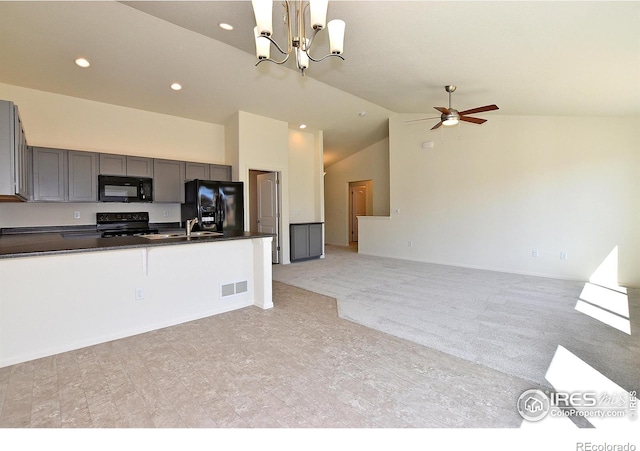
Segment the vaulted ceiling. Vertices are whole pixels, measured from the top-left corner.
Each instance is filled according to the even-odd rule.
[[[330,1],[328,17],[346,21],[344,62],[334,59],[312,64],[303,78],[291,65],[277,66],[266,62],[255,68],[253,35],[254,17],[250,1],[32,2],[0,2],[0,82],[223,125],[234,112],[241,110],[288,122],[292,128],[301,123],[324,131],[326,166],[387,137],[387,118],[394,113],[418,113],[436,117],[434,106],[447,106],[446,84],[455,84],[454,108],[465,109],[495,102],[501,110],[480,115],[488,119],[495,114],[521,115],[640,116],[640,2],[442,1]],[[282,42],[283,32],[278,27],[282,6],[274,1],[274,35]],[[80,55],[93,63],[88,70],[81,70],[72,63]],[[181,92],[171,91],[168,86],[176,80],[185,87]],[[235,27],[227,33],[217,26],[223,21]],[[431,122],[422,125],[427,139]],[[324,44],[321,40],[316,55],[323,53]]]

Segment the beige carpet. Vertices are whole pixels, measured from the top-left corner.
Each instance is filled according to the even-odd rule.
[[[8,428],[37,428],[41,432],[54,428],[435,428],[518,428],[523,421],[515,409],[517,397],[530,386],[525,381],[338,318],[334,299],[276,282],[274,286],[274,308],[269,310],[250,307],[138,335],[7,367],[0,368],[0,441]],[[25,434],[20,434],[21,449],[38,449],[24,444]],[[212,437],[208,449],[221,442],[219,437]],[[87,449],[86,434],[84,439],[76,449]],[[233,449],[251,449],[234,442]],[[305,437],[302,448],[309,448],[309,437]],[[282,450],[282,442],[277,440],[277,448]]]
[[[336,246],[326,246],[326,258],[285,265],[274,265],[274,280],[336,298],[340,317],[541,385],[551,386],[544,377],[558,346],[562,346],[626,390],[640,389],[640,344],[638,338],[640,306],[640,290],[629,290],[628,296],[632,335],[626,334],[576,310],[576,305],[585,283],[405,261],[357,254],[353,249]]]

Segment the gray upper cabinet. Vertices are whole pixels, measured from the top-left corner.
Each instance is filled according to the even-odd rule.
[[[185,165],[185,181],[196,180],[194,179],[203,180],[210,180],[209,164],[204,163],[186,162]]]
[[[175,203],[184,203],[185,162],[182,161],[154,159],[154,168],[153,166],[154,176],[153,187],[154,191],[153,202]]]
[[[33,163],[33,201],[67,202],[94,202],[98,201],[97,182],[99,154],[91,152],[75,151],[61,149],[34,147],[32,151]]]
[[[16,166],[16,194],[24,199],[30,199],[32,194],[31,191],[32,183],[31,179],[32,175],[32,171],[31,164],[32,164],[31,151],[27,144],[26,137],[18,111],[18,107],[15,105],[15,133],[14,131],[17,157]]]
[[[227,165],[220,165],[210,164],[209,167],[210,174],[209,175],[209,180],[222,181],[232,181],[232,167]]]
[[[0,200],[28,200],[31,195],[31,157],[17,107],[13,102],[5,101],[0,101]]]
[[[131,176],[139,177],[143,177],[154,178],[154,161],[152,158],[133,156],[127,156],[126,159],[127,170],[126,175]]]
[[[232,167],[227,165],[212,164],[204,163],[186,162],[185,171],[186,169],[185,180],[187,181],[197,179],[203,180],[224,181],[232,181]]]
[[[125,176],[127,169],[127,163],[125,155],[106,154],[100,154],[99,159],[99,173],[101,174],[108,175]]]
[[[99,169],[99,173],[105,175],[132,176],[153,178],[153,158],[131,156],[112,154],[100,154]]]
[[[97,187],[98,183],[97,179],[98,171],[98,154],[90,152],[72,151],[68,151],[68,200],[71,202],[94,202],[98,200]]]
[[[59,202],[98,202],[98,174],[153,178],[153,202],[166,203],[184,203],[184,181],[196,179],[224,181],[232,181],[232,167],[227,165],[159,159],[144,157],[89,152],[41,147],[29,148],[17,114],[17,109],[12,102],[0,101],[0,200],[25,200]]]
[[[66,200],[67,162],[67,151],[63,149],[58,149],[34,147],[32,151],[33,161],[33,200],[38,201],[55,201],[62,202]]]

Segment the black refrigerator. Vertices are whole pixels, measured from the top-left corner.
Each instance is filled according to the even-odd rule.
[[[181,220],[184,224],[188,219],[198,218],[198,222],[193,230],[213,231],[224,232],[244,230],[244,211],[243,182],[230,182],[199,180],[185,182],[185,201],[181,206]]]

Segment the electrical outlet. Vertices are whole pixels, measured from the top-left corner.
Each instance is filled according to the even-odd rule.
[[[169,212],[165,210],[163,213],[163,215],[165,218],[169,216]]]
[[[73,215],[74,219],[80,219],[80,212],[78,211],[74,211]]]
[[[412,247],[413,244],[411,240],[408,241],[408,246],[411,247]]]
[[[560,259],[563,260],[567,260],[568,258],[567,252],[561,252],[560,255]]]
[[[532,252],[532,257],[536,257],[535,258],[539,257],[539,251],[537,249],[533,249]]]
[[[143,300],[144,298],[144,289],[142,288],[136,288],[135,291],[135,300]]]

